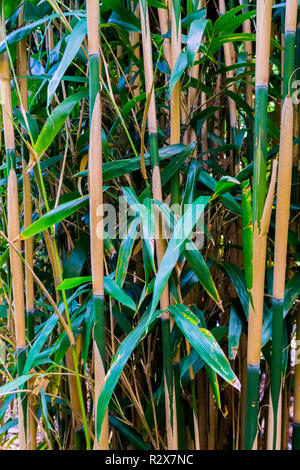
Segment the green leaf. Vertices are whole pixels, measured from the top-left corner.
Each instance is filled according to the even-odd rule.
[[[92,282],[92,276],[82,276],[80,277],[66,278],[62,283],[58,285],[56,289],[60,291],[65,290],[72,289],[79,286],[83,284]]]
[[[204,362],[208,365],[219,375],[226,381],[239,390],[240,390],[240,383],[231,368],[228,360],[211,332],[204,328],[199,328],[199,320],[184,304],[179,304],[175,305],[170,305],[169,310],[177,325],[193,347],[198,353]]]
[[[27,239],[54,225],[64,219],[68,217],[81,208],[87,204],[89,200],[89,196],[84,196],[79,198],[65,203],[58,206],[47,213],[34,222],[29,226],[21,231],[21,239]]]
[[[247,319],[248,318],[249,304],[249,297],[244,278],[242,271],[236,266],[232,263],[228,262],[219,262],[218,264],[226,271],[232,282],[235,288],[238,295]]]
[[[214,192],[212,199],[214,199],[221,196],[226,193],[231,191],[232,189],[241,184],[238,180],[230,176],[222,176],[218,181],[215,187]]]
[[[37,337],[35,338],[34,342],[29,351],[24,368],[23,373],[25,374],[29,372],[34,365],[36,357],[40,352],[45,343],[56,325],[58,321],[58,317],[56,313],[55,313],[45,322]]]
[[[133,432],[131,428],[127,425],[120,419],[115,416],[111,415],[110,417],[109,415],[109,421],[110,425],[116,429],[120,434],[138,450],[144,450],[142,451],[148,450],[149,452],[150,448],[150,447],[146,445],[146,444],[137,434]]]
[[[110,295],[119,302],[134,311],[136,310],[136,306],[134,302],[114,280],[107,276],[104,276],[104,289],[106,293]],[[65,290],[72,289],[79,286],[83,284],[92,282],[92,276],[82,276],[80,277],[76,277],[64,280],[56,289],[60,291]]]
[[[229,359],[235,359],[238,349],[241,334],[242,330],[242,322],[240,318],[237,313],[234,305],[231,306],[230,315],[229,325],[228,342],[228,353]]]
[[[58,67],[54,73],[52,78],[49,83],[48,87],[47,106],[49,106],[51,102],[55,92],[61,81],[66,71],[73,60],[77,54],[85,37],[87,33],[87,20],[84,18],[78,22],[71,33],[68,37],[68,42],[65,51],[61,60]]]
[[[214,282],[211,276],[209,269],[202,256],[195,244],[191,241],[187,242],[185,247],[184,254],[189,264],[194,272],[198,278],[201,284],[213,300],[219,305],[220,298]]]
[[[201,44],[204,33],[208,20],[201,18],[203,19],[196,20],[192,22],[188,35],[187,44],[187,62],[189,66],[193,65],[196,55]]]
[[[111,9],[117,13],[119,14],[121,20],[126,23],[134,25],[139,31],[140,29],[140,22],[136,16],[129,10],[128,10],[120,0],[102,0],[102,8]]]
[[[137,232],[139,222],[139,218],[137,217],[130,222],[126,236],[122,241],[119,251],[115,280],[118,285],[122,287],[125,279],[130,259]]]
[[[174,69],[173,69],[170,81],[168,93],[169,98],[172,91],[172,90],[184,72],[186,68],[188,65],[188,57],[187,52],[182,52],[178,57],[175,64]]]
[[[151,306],[150,319],[157,306],[160,298],[173,269],[177,262],[185,247],[186,241],[190,239],[193,229],[204,210],[210,198],[206,196],[201,196],[194,201],[180,219],[175,227],[171,238],[168,244],[168,246],[158,270],[155,280],[154,286],[153,297]]]
[[[105,278],[104,276],[104,288],[106,292],[119,302],[134,311],[136,311],[136,306],[134,302],[115,281],[110,278],[106,276]]]
[[[13,392],[17,392],[20,387],[31,378],[37,374],[29,374],[27,375],[23,375],[19,377],[0,387],[0,396],[13,393]]]
[[[57,106],[51,114],[44,125],[34,147],[36,153],[38,157],[41,157],[51,144],[60,130],[64,124],[67,118],[72,111],[76,104],[81,100],[87,98],[89,92],[87,88],[70,96]]]
[[[98,440],[100,436],[103,419],[111,398],[120,376],[130,356],[147,330],[151,329],[154,323],[161,313],[160,311],[156,311],[149,323],[149,316],[144,315],[137,326],[133,330],[122,342],[115,356],[111,366],[106,375],[105,381],[97,404],[97,414],[96,431]]]
[[[38,28],[47,22],[57,18],[61,18],[59,14],[53,14],[31,23],[29,23],[24,26],[13,31],[0,41],[0,54],[4,52],[8,46],[10,46],[19,42],[25,37],[27,37],[30,33]],[[86,15],[80,11],[74,11],[70,12],[64,12],[65,17],[72,16],[82,17]]]

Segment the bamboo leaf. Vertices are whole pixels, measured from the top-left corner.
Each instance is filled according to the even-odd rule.
[[[149,322],[149,316],[145,315],[134,329],[122,342],[114,358],[111,366],[106,375],[105,382],[98,400],[97,407],[97,416],[96,429],[97,437],[99,440],[103,419],[111,398],[120,376],[130,356],[145,333],[147,328],[150,330],[154,323],[161,313],[158,310],[152,317]]]
[[[182,304],[175,305],[170,305],[169,308],[170,312],[179,328],[186,337],[193,347],[198,353],[205,363],[209,365],[213,370],[225,380],[239,390],[240,390],[240,382],[233,372],[225,355],[217,342],[211,333],[207,329],[198,327],[199,320],[187,307]]]
[[[20,236],[23,240],[27,239],[56,224],[62,220],[68,217],[78,210],[83,207],[87,204],[89,200],[89,196],[85,196],[65,203],[58,206],[41,217],[26,228],[22,230]]]
[[[72,32],[68,37],[68,42],[63,56],[60,62],[58,67],[54,73],[52,78],[49,83],[48,87],[47,106],[49,106],[56,90],[66,71],[73,60],[77,54],[85,37],[87,33],[87,22],[85,18],[77,23]]]
[[[36,153],[38,157],[41,157],[51,144],[58,133],[61,129],[70,113],[71,113],[75,106],[79,101],[88,97],[88,89],[84,89],[70,96],[57,106],[51,114],[44,125],[34,147]]]

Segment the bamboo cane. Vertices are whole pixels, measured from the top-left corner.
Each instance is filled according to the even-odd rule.
[[[140,9],[142,33],[144,69],[145,71],[146,91],[147,97],[151,96],[148,113],[148,125],[150,148],[152,171],[152,186],[153,198],[162,202],[162,190],[158,154],[156,107],[153,83],[153,66],[150,27],[148,8],[144,2],[140,1]],[[176,438],[176,434],[174,426],[176,409],[173,411],[173,382],[172,361],[170,345],[170,318],[169,313],[165,313],[162,317],[162,327],[163,343],[164,365],[165,406],[166,412],[166,425],[168,449],[177,449]],[[165,246],[163,238],[163,232],[162,221],[157,211],[156,214],[157,229],[158,235],[156,238],[156,253],[158,266],[160,265],[165,251]],[[162,294],[160,301],[160,306],[162,310],[167,310],[169,305],[169,297],[168,286],[166,286]]]
[[[278,403],[281,386],[282,339],[282,324],[285,276],[286,268],[287,237],[289,221],[289,210],[291,194],[293,149],[293,108],[291,98],[288,96],[290,84],[290,79],[294,71],[295,63],[295,53],[296,27],[298,2],[294,0],[287,0],[286,5],[285,30],[285,44],[283,78],[283,98],[284,102],[282,111],[281,122],[281,136],[279,162],[278,182],[276,216],[275,243],[274,268],[273,299],[272,338],[271,390],[273,411],[273,449],[276,445],[277,427]]]
[[[162,36],[166,36],[168,32],[169,28],[169,13],[168,8],[158,8],[158,12],[160,27],[161,34]],[[170,68],[171,66],[171,50],[170,39],[168,38],[164,38],[163,49],[164,47],[164,56],[167,63]],[[165,0],[166,4],[168,4],[168,0]]]
[[[25,258],[26,262],[25,273],[25,288],[26,310],[27,336],[30,344],[34,338],[34,283],[31,270],[33,269],[33,237],[24,241],[25,247]],[[28,113],[28,93],[27,78],[25,78],[27,74],[27,62],[26,37],[19,42],[18,53],[18,70],[19,80],[20,102],[20,107],[23,113]],[[28,152],[26,145],[22,141],[22,151],[23,155],[22,162],[23,166],[24,224],[25,228],[31,225],[32,220],[31,186],[29,173],[27,172]],[[29,450],[36,450],[36,437],[37,425],[33,415],[34,407],[34,401],[29,395],[28,402],[27,438]],[[19,27],[23,26],[24,20],[24,6],[20,9],[19,20]],[[24,139],[29,139],[26,130],[22,129]],[[30,411],[32,407],[32,412]]]
[[[283,307],[286,269],[287,242],[289,222],[292,171],[293,149],[293,105],[289,95],[285,99],[282,110],[278,176],[276,214],[275,239],[274,267],[273,290],[273,309],[272,332],[272,352],[271,375],[271,390],[273,410],[273,448],[276,448],[278,403],[281,386],[282,338]]]
[[[93,286],[93,305],[95,321],[93,350],[94,356],[95,388],[95,420],[97,423],[97,406],[99,397],[104,383],[106,370],[105,361],[105,327],[104,304],[104,262],[103,239],[103,216],[102,212],[103,204],[102,169],[101,106],[99,79],[100,67],[100,50],[99,31],[100,13],[98,0],[86,0],[88,27],[88,42],[89,64],[90,88],[90,119],[91,123],[89,157],[89,181],[90,203],[90,231],[91,259]],[[108,411],[107,411],[102,425],[100,437],[95,436],[94,449],[108,449],[108,443],[109,439],[108,430]]]
[[[18,197],[18,185],[16,173],[15,144],[13,121],[12,104],[10,81],[10,72],[7,52],[3,52],[0,56],[0,69],[1,91],[2,108],[8,176],[7,199],[8,238],[12,241],[16,239],[20,232],[19,208]],[[26,358],[26,341],[25,318],[24,293],[24,278],[22,262],[16,252],[10,246],[10,266],[12,278],[15,329],[16,339],[17,365],[18,376],[22,375],[24,365]],[[26,408],[22,403],[24,398],[21,394],[18,398],[19,430],[19,435],[20,449],[26,449]],[[0,40],[2,40],[5,34],[4,4],[2,1],[1,10],[2,8],[0,31]],[[17,250],[21,251],[21,242],[17,240],[14,244]]]
[[[245,449],[252,449],[257,429],[258,405],[260,359],[264,294],[265,267],[267,235],[272,204],[272,201],[266,201],[266,161],[267,139],[267,101],[268,87],[271,22],[272,0],[265,0],[258,3],[257,16],[256,67],[255,86],[255,122],[254,155],[253,203],[253,282],[251,291],[252,299],[249,303],[247,367],[247,392],[246,421],[244,443]]]

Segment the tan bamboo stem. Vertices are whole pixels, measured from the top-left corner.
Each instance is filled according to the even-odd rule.
[[[181,120],[180,91],[180,80],[174,86],[171,95],[171,101],[170,105],[171,111],[171,119],[170,126],[171,130],[170,141],[171,145],[180,143],[180,124]],[[171,19],[171,72],[174,69],[177,59],[181,52],[181,31],[180,20],[177,28],[173,2],[172,2]]]
[[[260,361],[262,320],[264,293],[265,267],[267,234],[270,220],[275,184],[275,176],[276,172],[273,165],[273,172],[270,187],[261,222],[261,227],[259,228],[256,221],[254,226],[253,247],[253,267],[254,273],[253,280],[252,293],[254,308],[252,308],[251,301],[249,307],[249,316],[248,337],[252,339],[248,343],[248,349],[247,356],[248,364],[254,365],[258,365]],[[256,55],[256,74],[255,79],[256,87],[260,86],[265,87],[268,85],[269,73],[270,35],[272,4],[272,0],[264,0],[257,4],[258,9],[257,14],[258,21],[257,28]]]
[[[28,93],[27,78],[23,78],[28,74],[27,63],[26,38],[23,38],[18,45],[18,70],[19,80],[20,102],[20,107],[23,113],[28,113]],[[27,314],[32,315],[34,308],[34,282],[32,274],[29,268],[33,269],[33,237],[32,237],[24,241],[25,247],[25,258],[26,262],[25,269],[25,288],[26,310]],[[31,225],[32,221],[32,213],[31,192],[30,175],[27,171],[27,165],[25,159],[22,160],[23,170],[23,190],[24,212],[24,226],[25,228]],[[29,394],[28,401],[27,426],[27,447],[31,450],[36,450],[36,438],[37,424],[34,415],[35,408],[34,405],[34,400]],[[24,20],[24,5],[19,14],[19,27],[23,26]]]
[[[293,107],[291,99],[288,95],[284,102],[282,113],[282,119],[280,139],[280,147],[278,173],[277,195],[276,214],[275,241],[274,264],[273,293],[273,297],[279,300],[284,298],[284,293],[286,273],[286,266],[287,244],[289,221],[292,172],[293,148]]]
[[[100,132],[102,121],[102,107],[98,83],[92,83],[90,80],[90,111],[91,118],[89,150],[89,173],[90,215],[90,235],[92,282],[94,300],[95,322],[99,321],[96,304],[98,298],[101,304],[100,310],[104,308],[104,258],[103,235],[103,199],[102,166],[102,137]],[[100,46],[99,31],[100,13],[98,0],[87,0],[86,4],[87,8],[88,32],[88,50],[90,67],[93,62],[99,69],[99,75],[95,72],[96,77],[91,75],[92,80],[99,80],[100,74]],[[104,336],[102,340],[103,347],[101,352],[99,349],[99,337],[95,336],[93,345],[95,380],[95,419],[97,422],[97,404],[105,379],[105,359],[104,357],[105,349]],[[95,435],[94,449],[108,449],[109,436],[108,419],[108,409],[106,411],[99,440]],[[98,336],[99,332],[99,326],[96,322],[95,328]],[[100,315],[103,321],[104,310]],[[97,93],[95,97],[93,89]],[[104,329],[101,334],[105,335]]]
[[[255,248],[253,254],[253,260],[254,274],[253,279],[252,294],[254,310],[250,301],[249,309],[248,337],[251,337],[251,343],[248,341],[247,357],[250,364],[259,364],[260,359],[261,341],[261,330],[263,310],[264,292],[265,266],[267,239],[267,235],[269,228],[275,189],[276,180],[277,162],[278,161],[274,160],[270,185],[261,222],[261,229],[259,230],[256,223],[254,226],[253,241],[253,245]]]
[[[15,146],[10,79],[10,71],[7,51],[0,54],[0,79],[3,121],[6,154],[8,159],[10,159],[7,192],[8,236],[9,240],[15,240],[18,236],[20,232],[19,206],[18,199],[18,184],[15,168],[10,166],[14,162]],[[10,246],[10,266],[12,282],[16,342],[17,354],[23,356],[26,346],[25,313],[24,298],[24,282],[22,261],[14,250]],[[19,426],[19,433],[20,449],[26,449],[26,435],[24,427],[24,422],[23,409],[20,396],[18,402]],[[4,36],[5,27],[4,12],[4,5],[2,2],[2,11],[0,29],[0,41]],[[13,244],[19,251],[21,248],[21,243],[18,241]]]
[[[169,13],[168,9],[158,8],[158,12],[160,27],[160,31],[162,36],[164,36],[168,33],[169,27]],[[164,56],[166,61],[170,68],[171,64],[171,48],[170,39],[166,38],[165,37],[163,45],[164,51]],[[164,1],[168,2],[168,0]]]
[[[149,137],[157,139],[157,128],[156,109],[153,82],[153,66],[152,51],[148,7],[146,10],[146,19],[142,6],[140,6],[141,24],[142,29],[144,70],[146,81],[146,91],[147,97],[151,96],[148,111],[148,125]],[[169,403],[170,402],[168,388],[167,384],[165,379],[165,387],[166,427],[167,433],[168,449],[172,449],[177,448],[174,435],[175,436],[174,423],[172,427]],[[155,211],[156,217],[158,236],[156,239],[156,250],[157,264],[159,268],[165,252],[165,246],[162,234],[163,229],[162,222],[159,211]],[[152,175],[152,186],[153,198],[160,201],[163,201],[160,170],[159,165],[154,161],[152,165],[153,170]],[[167,284],[160,299],[160,306],[162,310],[167,310],[169,303],[169,292]],[[164,317],[169,319],[169,314],[165,312]]]

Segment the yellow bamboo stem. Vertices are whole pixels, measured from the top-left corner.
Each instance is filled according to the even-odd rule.
[[[103,262],[104,258],[103,245],[103,212],[102,173],[102,145],[100,129],[101,129],[101,107],[100,94],[98,94],[95,101],[91,128],[89,154],[89,180],[90,202],[90,230],[91,254],[91,261],[93,285],[93,294],[99,296],[104,296],[104,266]],[[93,349],[94,353],[95,383],[95,403],[97,404],[98,398],[101,392],[105,379],[105,368],[96,343],[95,340]],[[108,410],[106,412],[99,441],[95,439],[94,449],[108,449]]]
[[[277,166],[277,161],[274,159],[270,186],[266,200],[263,214],[261,220],[261,229],[259,229],[256,222],[254,226],[253,241],[253,245],[255,248],[253,251],[253,264],[254,272],[252,290],[253,307],[251,301],[249,304],[248,337],[252,339],[248,343],[248,347],[247,352],[248,364],[255,365],[259,364],[260,360],[262,325],[264,295],[265,265],[267,241],[267,235],[269,228],[275,189]]]
[[[276,215],[275,238],[274,267],[273,290],[273,297],[276,299],[283,299],[285,286],[286,268],[287,243],[289,222],[291,189],[293,150],[293,107],[291,99],[288,95],[284,102],[282,110],[279,159],[277,193]]]

